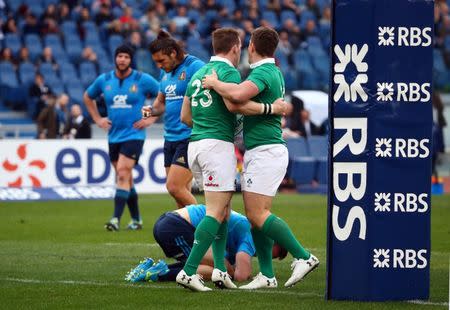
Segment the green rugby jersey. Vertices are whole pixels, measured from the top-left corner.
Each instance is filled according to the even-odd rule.
[[[204,139],[216,139],[231,142],[233,143],[236,123],[236,115],[228,111],[222,97],[213,90],[203,89],[202,84],[202,78],[206,75],[211,73],[214,68],[220,81],[231,83],[240,83],[241,79],[240,75],[237,69],[233,66],[231,62],[222,57],[212,56],[210,62],[197,71],[193,76],[190,81],[185,95],[190,98],[193,124],[190,141],[196,141]]]
[[[278,98],[283,98],[285,93],[285,85],[283,75],[277,66],[273,58],[267,58],[251,65],[252,70],[247,80],[252,81],[258,88],[260,93],[251,99],[256,102],[271,104]],[[277,115],[257,115],[255,116],[245,116],[243,129],[244,135],[244,141],[246,149],[249,150],[258,146],[270,144],[285,144],[282,137],[281,116]]]

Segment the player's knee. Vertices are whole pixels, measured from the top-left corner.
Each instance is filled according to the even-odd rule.
[[[166,185],[166,187],[170,195],[175,196],[176,196],[181,192],[182,188],[179,184],[177,184],[174,182],[167,182]]]
[[[119,183],[128,182],[130,178],[131,174],[131,170],[125,167],[119,167],[117,171],[117,180]]]

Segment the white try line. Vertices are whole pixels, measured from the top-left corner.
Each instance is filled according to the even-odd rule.
[[[47,280],[31,279],[9,278],[0,278],[0,281],[4,281],[20,283],[37,284],[54,284],[77,285],[108,287],[131,287],[137,289],[175,289],[179,290],[182,289],[174,285],[175,286],[162,286],[153,284],[145,285],[127,284],[92,281],[70,280]],[[312,292],[292,292],[281,290],[276,290],[272,289],[270,290],[224,290],[223,293],[239,293],[264,294],[285,295],[311,297],[323,297],[323,295]],[[448,302],[431,302],[419,300],[410,300],[412,301],[407,301],[408,303],[431,306],[448,306]]]

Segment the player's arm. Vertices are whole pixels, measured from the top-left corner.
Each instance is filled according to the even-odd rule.
[[[213,69],[211,75],[205,75],[202,81],[203,88],[209,89],[213,89],[221,96],[225,99],[227,99],[236,103],[243,103],[249,100],[255,96],[260,92],[256,84],[251,81],[247,80],[239,84],[235,83],[229,83],[223,82],[218,79],[217,73]]]
[[[156,121],[158,117],[162,115],[165,111],[165,97],[163,93],[159,92],[155,100],[154,101],[152,106],[144,106],[142,109],[142,117],[145,118],[153,117]]]
[[[252,271],[251,256],[247,253],[243,251],[239,251],[236,255],[236,259],[234,273],[233,279],[239,282],[248,280],[251,276],[252,275]]]
[[[260,103],[252,101],[248,101],[242,104],[233,102],[227,99],[223,99],[228,110],[233,113],[237,113],[248,116],[251,115],[271,115],[269,114],[278,115],[285,115],[288,105],[283,98],[279,98],[271,104]]]
[[[104,117],[101,117],[98,110],[96,102],[91,98],[89,96],[87,92],[87,90],[84,94],[83,99],[87,109],[89,113],[93,120],[97,125],[99,127],[106,130],[109,130],[111,126],[111,122],[108,118]]]
[[[183,103],[180,116],[181,122],[192,128],[193,122],[192,123],[192,118],[191,103],[189,97],[185,96],[184,95]]]

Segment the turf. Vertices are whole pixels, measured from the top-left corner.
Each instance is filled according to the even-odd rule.
[[[182,309],[187,308],[208,309],[298,309],[420,309],[448,308],[449,278],[450,230],[448,223],[450,216],[450,196],[433,197],[432,210],[431,296],[427,305],[408,302],[369,303],[351,302],[330,302],[324,300],[325,283],[326,239],[326,196],[285,194],[277,196],[274,203],[274,212],[285,219],[306,247],[310,249],[322,262],[321,266],[301,283],[290,289],[282,288],[252,292],[234,291],[216,291],[203,294],[190,292],[171,283],[144,283],[131,285],[123,281],[124,274],[144,257],[163,258],[163,253],[155,244],[152,233],[152,226],[160,214],[173,208],[175,203],[166,195],[143,195],[140,200],[145,230],[136,232],[122,230],[116,233],[107,232],[102,228],[112,211],[111,201],[62,201],[54,202],[0,203],[0,308],[5,309],[111,309],[131,309],[136,308],[159,309]],[[290,275],[290,259],[283,261],[275,261],[274,266],[281,287]],[[233,199],[234,210],[242,211],[242,197],[237,194]],[[126,226],[128,215],[124,216],[122,227]]]

